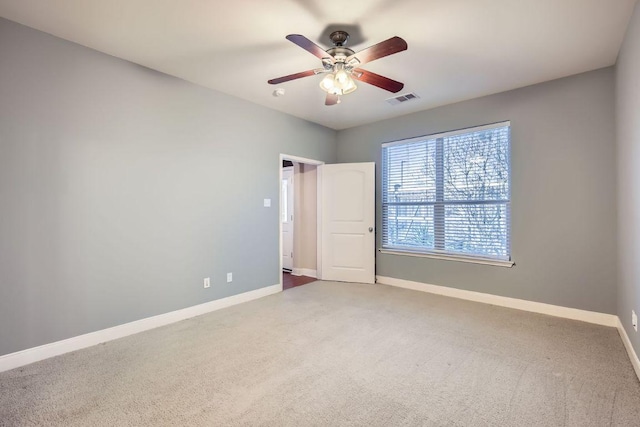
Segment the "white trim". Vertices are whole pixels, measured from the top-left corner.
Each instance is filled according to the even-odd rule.
[[[282,161],[284,160],[288,160],[294,162],[315,165],[322,165],[326,163],[323,161],[308,158],[297,156],[290,155],[281,153],[280,156],[280,167],[282,167]]]
[[[640,381],[640,360],[632,345],[630,340],[624,327],[619,317],[617,317],[617,328],[624,345],[636,374]]]
[[[509,126],[511,125],[510,121],[505,121],[501,122],[471,127],[466,128],[426,135],[398,140],[382,143],[382,148],[396,145],[422,141],[454,136],[456,135],[475,132]]]
[[[63,340],[0,356],[0,372],[12,369],[42,360],[99,344],[145,331],[218,310],[274,294],[282,291],[282,284],[274,285],[243,293],[193,306],[127,323]]]
[[[450,297],[521,310],[582,321],[590,323],[612,327],[618,327],[618,317],[614,315],[536,302],[460,289],[417,282],[381,276],[377,276],[377,283],[436,294]]]
[[[471,257],[459,255],[453,255],[433,253],[420,252],[405,250],[379,248],[379,252],[383,254],[429,258],[451,261],[455,261],[479,264],[503,267],[507,267],[510,268],[516,264],[512,261],[487,259],[475,257]]]
[[[305,276],[315,278],[317,278],[317,270],[310,269],[304,268],[294,268],[291,273],[292,275],[297,276]]]

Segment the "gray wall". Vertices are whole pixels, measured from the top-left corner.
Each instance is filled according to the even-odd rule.
[[[269,209],[262,207],[264,198],[278,199],[279,152],[327,161],[336,161],[335,131],[219,93],[211,91],[7,21],[0,19],[0,355],[279,283],[278,218],[277,202]],[[212,277],[212,288],[203,290],[203,277]],[[235,273],[232,284],[225,283],[226,271]]]
[[[394,140],[507,120],[512,122],[512,256],[517,266],[507,268],[449,261],[383,254],[377,255],[377,274],[397,278],[607,313],[616,313],[616,220],[614,88],[614,72],[612,67],[542,84],[438,108],[338,132],[338,162],[376,161],[379,180],[381,143]],[[380,186],[378,181],[377,208],[380,222]]]
[[[618,219],[619,223],[618,244],[619,263],[618,306],[617,313],[628,334],[637,354],[640,354],[640,334],[634,331],[631,325],[631,310],[634,309],[640,316],[640,6],[636,5],[616,66],[616,105],[618,164]]]

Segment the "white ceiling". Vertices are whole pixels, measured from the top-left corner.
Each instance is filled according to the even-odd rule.
[[[257,0],[0,0],[0,16],[54,35],[189,81],[336,129],[341,129],[480,96],[525,86],[614,64],[636,0]],[[409,50],[366,64],[363,68],[405,83],[402,93],[415,92],[421,99],[394,106],[384,102],[394,94],[363,83],[354,93],[344,96],[341,105],[324,106],[324,94],[318,86],[321,76],[314,76],[278,85],[286,90],[285,96],[277,98],[271,94],[277,88],[266,83],[268,79],[319,67],[319,59],[285,39],[286,34],[302,34],[322,46],[329,47],[330,43],[323,31],[330,24],[359,25],[361,42],[350,47],[357,51],[396,35],[407,40]]]

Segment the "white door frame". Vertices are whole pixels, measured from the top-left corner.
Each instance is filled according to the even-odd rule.
[[[282,166],[284,160],[288,160],[294,162],[315,165],[317,166],[325,164],[325,162],[318,160],[280,153],[279,158],[278,171],[278,212],[279,234],[279,263],[280,289],[282,290],[283,282],[282,278],[283,273],[282,250],[283,252],[282,224],[281,220],[282,216],[282,193],[281,188],[283,167]],[[317,263],[316,270],[318,274],[318,279],[321,279],[320,275],[321,267],[321,218],[321,188],[320,169],[319,167],[317,182],[318,187],[317,196],[317,208],[318,212],[317,221]]]

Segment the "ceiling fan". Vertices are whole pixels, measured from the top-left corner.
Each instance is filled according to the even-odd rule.
[[[319,46],[302,35],[294,34],[286,36],[287,39],[321,59],[323,67],[268,80],[268,83],[274,85],[301,78],[321,74],[327,74],[320,83],[320,88],[327,93],[325,105],[334,105],[340,103],[340,96],[353,92],[357,87],[353,79],[370,84],[391,92],[396,93],[404,87],[403,83],[394,80],[357,67],[363,64],[406,50],[408,46],[405,40],[396,36],[355,53],[352,49],[344,47],[350,35],[344,31],[335,31],[330,34],[330,38],[334,46],[325,51]]]

